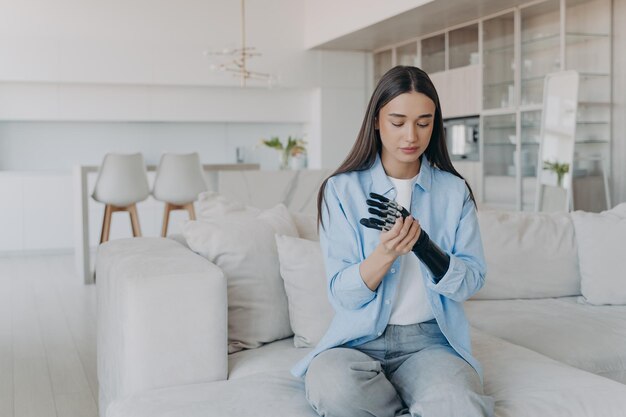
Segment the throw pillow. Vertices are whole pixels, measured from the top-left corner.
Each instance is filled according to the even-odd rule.
[[[228,297],[228,309],[229,353],[235,352],[246,348],[255,348],[267,343],[291,336],[286,295],[279,270],[278,255],[274,236],[276,233],[289,236],[297,236],[297,230],[286,207],[282,204],[257,214],[215,216],[199,221],[190,221],[185,226],[183,232],[189,247],[222,269],[227,279]]]
[[[590,213],[578,211],[572,213],[578,246],[578,254],[581,276],[581,291],[587,302],[597,305],[610,304],[626,304],[626,203],[622,203],[611,210],[600,213]]]
[[[317,219],[316,215],[309,214],[297,212],[291,212],[292,216],[298,232],[300,238],[310,240],[319,241],[319,236],[317,228]]]
[[[258,208],[246,206],[240,202],[231,198],[225,196],[214,191],[207,191],[199,194],[197,204],[197,220],[210,220],[225,215],[245,215],[243,216],[257,215],[262,211]]]
[[[580,275],[578,269],[576,240],[573,223],[569,213],[537,213],[478,210],[478,216],[487,267],[487,273],[484,287],[472,298],[477,299],[509,299],[522,298],[529,299],[580,295]]]
[[[318,242],[294,237],[276,235],[281,275],[283,279],[288,301],[290,323],[294,333],[294,346],[299,347],[311,347],[316,345],[327,330],[334,315],[334,311],[328,299],[327,292],[327,281],[322,253]]]

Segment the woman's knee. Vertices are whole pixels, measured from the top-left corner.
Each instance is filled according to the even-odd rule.
[[[319,402],[323,396],[326,402],[337,402],[351,397],[352,391],[360,385],[359,381],[372,377],[380,370],[380,364],[368,358],[357,358],[355,354],[361,352],[343,348],[334,348],[326,351],[317,356],[310,365],[305,378],[307,397],[310,401]],[[352,368],[363,369],[363,371],[356,371]]]
[[[307,399],[317,413],[323,416],[360,416],[362,412],[369,417],[373,414],[365,411],[371,408],[366,404],[372,401],[383,404],[389,404],[390,398],[379,398],[382,394],[396,399],[397,395],[384,375],[380,363],[353,349],[335,348],[324,352],[314,359],[307,372],[305,379],[305,385]],[[367,392],[374,388],[377,392],[373,393]],[[376,409],[378,404],[369,404]],[[373,378],[381,380],[372,383]]]
[[[492,398],[483,394],[482,386],[477,386],[473,384],[461,383],[449,381],[450,382],[434,384],[421,392],[414,404],[411,404],[411,411],[424,416],[442,416],[461,415],[469,417],[493,417],[494,402]]]

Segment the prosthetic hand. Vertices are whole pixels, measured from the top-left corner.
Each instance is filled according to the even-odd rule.
[[[370,193],[371,198],[366,201],[369,206],[368,212],[379,217],[361,218],[360,223],[369,228],[388,231],[394,225],[397,218],[400,217],[405,218],[411,214],[408,211],[394,201],[390,200],[383,196],[375,193]],[[449,256],[431,240],[425,231],[421,230],[420,235],[412,250],[415,255],[430,269],[434,276],[435,282],[439,282],[443,277],[449,268],[450,260]]]

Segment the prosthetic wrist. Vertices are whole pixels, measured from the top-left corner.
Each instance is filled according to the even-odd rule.
[[[366,201],[369,206],[368,212],[379,217],[361,218],[360,223],[369,228],[386,231],[392,228],[398,217],[406,218],[410,213],[404,208],[395,202],[375,193],[370,193],[371,198]],[[422,229],[420,235],[412,249],[413,253],[430,269],[434,277],[435,282],[439,282],[443,277],[449,268],[450,258],[438,245],[431,241],[427,233]]]

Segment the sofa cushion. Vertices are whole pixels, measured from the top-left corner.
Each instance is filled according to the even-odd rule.
[[[302,380],[293,377],[286,371],[274,371],[269,373],[255,374],[239,379],[181,386],[150,391],[114,402],[108,409],[107,417],[245,417],[249,416],[260,417],[319,417],[307,402],[304,393],[304,384]]]
[[[622,203],[611,210],[600,213],[589,213],[578,211],[572,213],[576,234],[580,268],[582,278],[581,285],[582,294],[588,302],[596,305],[609,304],[617,304],[626,305],[626,203]]]
[[[328,299],[326,272],[319,242],[286,236],[276,235],[281,275],[284,281],[285,289],[287,295],[291,327],[295,335],[294,342],[296,347],[310,347],[315,346],[326,332],[334,315],[334,311]]]
[[[531,213],[479,210],[478,215],[487,266],[487,273],[484,287],[472,298],[477,299],[497,299],[538,298],[580,295],[580,275],[578,270],[577,249],[571,217],[566,213]]]
[[[472,328],[472,342],[474,355],[483,366],[485,393],[494,397],[496,405],[494,414],[498,417],[546,416],[554,417],[564,416],[609,417],[623,416],[626,405],[626,386],[611,380],[575,368],[530,350],[476,330]]]
[[[472,339],[476,358],[483,364],[485,379],[485,393],[494,397],[497,417],[549,416],[554,417],[588,417],[592,416],[621,417],[626,406],[626,386],[555,361],[542,355],[478,331],[472,330]],[[280,341],[261,348],[238,353],[238,362],[253,358],[259,365],[255,371],[239,378],[216,382],[153,390],[116,401],[109,409],[107,417],[164,417],[168,416],[203,417],[208,416],[231,417],[249,416],[268,417],[318,417],[305,399],[303,379],[292,378],[286,369],[282,356],[276,353],[289,351],[307,353],[308,349],[295,349],[289,341]],[[263,367],[267,369],[275,369],[262,372]]]
[[[287,300],[282,279],[280,278],[278,256],[274,237],[275,233],[297,237],[297,231],[289,213],[284,205],[278,205],[257,215],[243,214],[212,217],[199,221],[191,221],[186,224],[183,231],[186,240],[192,250],[202,255],[222,269],[227,279],[228,291],[228,318],[229,352],[234,352],[246,348],[254,348],[266,343],[287,337],[292,334],[289,322]]]
[[[229,379],[237,379],[255,374],[270,373],[274,371],[282,371],[289,372],[293,365],[309,353],[310,348],[294,349],[294,338],[288,338],[264,345],[259,348],[243,350],[229,355],[228,357]]]
[[[626,306],[596,306],[578,303],[583,297],[568,297],[557,299],[531,300],[493,300],[469,301],[465,303],[465,309],[472,326],[518,345],[523,346],[573,366],[626,384]]]

